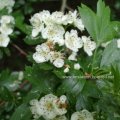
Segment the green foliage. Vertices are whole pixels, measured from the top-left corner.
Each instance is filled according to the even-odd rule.
[[[115,64],[119,63],[118,64],[120,63],[118,62],[120,59],[120,49],[118,48],[117,47],[117,41],[115,40],[113,40],[105,49],[103,53],[101,63],[101,67],[105,67],[103,66],[108,67],[112,66],[110,65],[117,63]]]
[[[99,0],[97,4],[97,12],[96,14],[89,8],[85,5],[82,4],[82,7],[79,7],[79,9],[80,15],[85,26],[90,35],[97,43],[99,45],[103,42],[105,42],[113,39],[114,37],[115,39],[115,33],[114,26],[111,25],[110,16],[110,11],[109,7],[106,7],[104,2],[101,0]]]

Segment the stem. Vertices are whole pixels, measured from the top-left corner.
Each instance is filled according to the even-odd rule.
[[[27,56],[27,53],[20,48],[20,47],[13,43],[12,42],[12,46],[16,48],[22,55]]]
[[[66,4],[66,9],[71,10],[69,11],[74,11],[72,8],[67,5]]]
[[[61,11],[64,12],[66,7],[67,1],[68,0],[62,0]]]
[[[95,60],[97,52],[97,50],[99,46],[97,46],[94,53],[92,63],[92,68],[91,73],[93,73],[94,65]]]

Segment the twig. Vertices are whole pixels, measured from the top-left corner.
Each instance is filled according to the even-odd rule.
[[[66,8],[71,11],[75,11],[73,9],[66,4]]]
[[[64,12],[66,7],[67,1],[68,0],[62,0],[61,11]]]
[[[16,48],[22,55],[27,56],[27,53],[20,48],[20,47],[13,43],[12,42],[12,46]]]

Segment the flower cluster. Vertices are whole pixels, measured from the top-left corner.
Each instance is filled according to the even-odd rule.
[[[40,101],[36,100],[31,100],[30,103],[31,107],[30,108],[33,115],[34,113],[34,118],[37,119],[42,116],[44,119],[49,120],[54,120],[52,119],[56,120],[57,118],[58,117],[58,120],[60,120],[60,118],[58,116],[61,116],[67,113],[66,107],[67,107],[66,99],[67,101],[67,99],[65,95],[63,95],[59,98],[56,96],[52,94],[49,94],[45,96],[40,99]],[[64,116],[63,117],[64,119]]]
[[[3,15],[0,19],[0,47],[7,47],[8,44],[10,40],[9,35],[12,34],[13,30],[14,18],[12,16],[8,15]]]
[[[59,98],[56,96],[52,94],[47,94],[49,95],[46,95],[39,100],[41,101],[39,101],[35,99],[30,101],[31,108],[30,106],[31,111],[34,116],[34,119],[37,119],[41,117],[41,116],[46,120],[67,120],[66,116],[64,115],[67,113],[66,106],[67,108],[67,103],[66,101],[67,99],[65,95],[63,95]],[[86,110],[81,110],[83,111],[73,113],[71,116],[71,120],[94,120],[93,117],[93,116],[90,112]]]
[[[12,7],[14,6],[15,2],[14,0],[0,0],[0,10],[4,9],[5,7],[7,9],[9,13],[12,12]]]
[[[80,18],[76,10],[73,12],[70,11],[66,14],[61,13],[63,12],[58,12],[58,11],[51,13],[49,11],[45,10],[42,10],[44,11],[34,14],[30,20],[31,23],[33,28],[32,31],[32,37],[35,37],[41,34],[42,38],[46,41],[40,45],[39,44],[36,48],[36,52],[33,54],[33,58],[36,62],[37,63],[41,63],[49,61],[55,66],[58,68],[60,68],[64,66],[65,64],[65,58],[72,61],[77,61],[77,55],[81,47],[82,48],[83,48],[86,53],[90,56],[92,56],[92,53],[93,51],[96,47],[96,43],[93,41],[91,41],[90,37],[83,36],[79,37],[78,31],[82,31],[81,32],[85,29],[81,19]],[[61,46],[61,50],[57,51],[56,48],[56,47],[57,43],[60,48]],[[66,68],[65,72],[69,72],[69,68]],[[76,67],[76,64],[75,67],[76,69],[80,68],[80,65]],[[67,29],[72,27],[69,26],[71,26],[75,29]]]

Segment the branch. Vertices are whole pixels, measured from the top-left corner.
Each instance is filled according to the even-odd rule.
[[[62,0],[61,11],[64,12],[66,7],[67,1],[68,0]]]
[[[22,55],[27,56],[27,53],[20,48],[20,47],[13,43],[12,42],[12,46],[16,48]]]
[[[67,5],[66,4],[66,8],[71,11],[74,11],[72,8]]]

